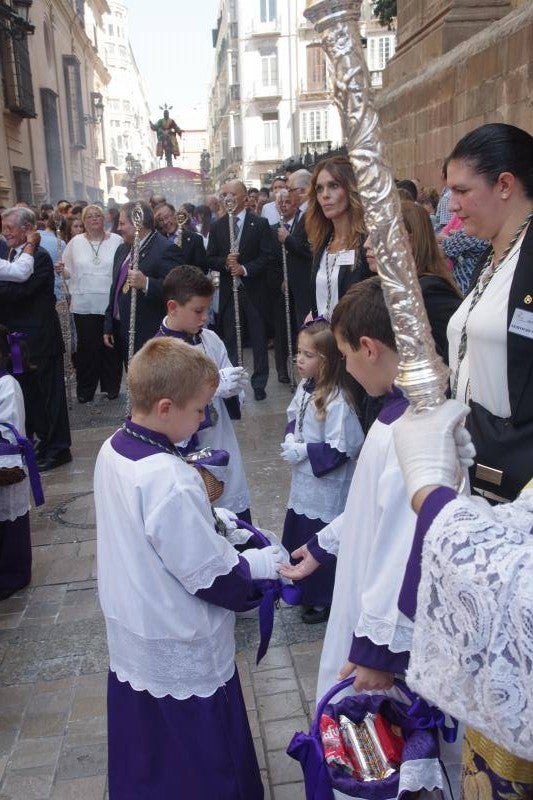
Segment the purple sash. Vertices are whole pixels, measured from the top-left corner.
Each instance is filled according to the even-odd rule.
[[[119,274],[117,280],[114,296],[113,307],[113,317],[117,320],[119,311],[118,306],[118,300],[120,292],[125,282],[130,265],[131,259],[131,255],[129,252],[120,268]]]
[[[257,665],[267,652],[273,629],[275,605],[282,599],[290,605],[299,605],[301,601],[301,591],[299,587],[283,583],[279,580],[254,580],[254,586],[260,596],[250,601],[249,610],[259,606],[260,643],[257,652],[256,661]],[[249,531],[253,534],[249,541],[253,541],[258,550],[271,545],[267,537],[259,530],[250,524],[239,519],[238,527]]]
[[[36,506],[43,505],[45,502],[34,450],[30,441],[19,433],[13,425],[2,421],[0,424],[6,427],[12,432],[16,439],[17,444],[12,444],[4,440],[0,436],[0,455],[22,455],[27,466],[32,492]]]

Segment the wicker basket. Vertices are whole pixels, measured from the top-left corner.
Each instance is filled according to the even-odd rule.
[[[224,483],[216,478],[207,468],[193,464],[199,472],[204,482],[210,503],[216,502],[221,496],[224,490]]]
[[[14,485],[23,481],[26,477],[24,470],[19,467],[5,467],[0,469],[0,486],[7,486]]]

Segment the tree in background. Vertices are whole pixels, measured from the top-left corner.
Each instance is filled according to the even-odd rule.
[[[381,25],[386,26],[389,30],[391,29],[392,21],[397,15],[397,0],[376,0],[373,4],[373,12],[374,16],[378,17]]]

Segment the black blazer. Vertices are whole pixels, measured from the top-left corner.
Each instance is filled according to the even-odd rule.
[[[54,283],[54,269],[51,257],[44,248],[38,247],[34,256],[34,272],[24,283],[0,281],[0,320],[11,332],[16,331],[24,333],[29,350],[30,362],[37,363],[42,359],[60,355],[64,349],[59,319],[55,308]]]
[[[422,290],[422,294],[437,352],[448,365],[448,350],[447,327],[450,318],[462,303],[462,298],[444,278],[430,274],[426,274],[419,277],[419,282]]]
[[[313,303],[313,293],[311,285],[311,276],[313,264],[312,254],[305,227],[305,214],[300,213],[291,231],[285,240],[285,246],[287,253],[287,262],[290,291],[299,308],[306,308],[309,312]]]
[[[147,295],[142,291],[137,291],[135,352],[149,339],[155,335],[164,316],[164,306],[162,298],[162,284],[165,277],[171,269],[184,263],[183,257],[179,249],[166,238],[154,230],[141,247],[139,258],[139,268],[149,279]],[[110,292],[109,304],[105,312],[104,333],[113,334],[113,308],[115,293],[121,267],[131,248],[129,244],[124,243],[118,247],[114,257],[113,276]],[[118,302],[121,337],[127,337],[129,328],[130,310],[130,292],[124,294],[121,289],[118,294]]]
[[[238,261],[247,269],[247,276],[242,278],[242,283],[250,298],[256,306],[260,308],[261,296],[265,285],[264,276],[275,260],[271,230],[267,220],[257,216],[247,209],[239,244],[239,252]],[[229,304],[232,294],[232,278],[225,266],[225,261],[230,249],[229,228],[229,220],[227,214],[214,223],[211,228],[207,251],[207,264],[209,269],[220,271],[220,313]]]
[[[351,286],[373,275],[369,268],[363,245],[365,235],[361,234],[360,238],[359,247],[355,254],[355,265],[352,267],[342,265],[339,270],[338,281],[338,293],[339,301]],[[311,297],[312,301],[311,306],[313,316],[317,316],[316,289],[316,277],[324,251],[326,247],[325,242],[314,255],[311,274]]]
[[[516,425],[521,425],[533,421],[533,339],[509,332],[509,327],[512,321],[515,310],[520,309],[533,314],[533,225],[530,223],[521,247],[510,290],[507,313],[507,372],[512,423]],[[469,292],[474,288],[487,258],[487,250],[480,259],[474,271]]]
[[[182,255],[183,260],[182,264],[197,266],[205,272],[207,272],[206,256],[206,252],[202,236],[199,234],[190,230],[183,230],[182,237],[182,242],[181,249],[176,242],[176,246]],[[175,243],[175,240],[176,232],[168,238]]]

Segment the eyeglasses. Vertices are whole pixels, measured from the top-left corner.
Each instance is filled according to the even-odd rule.
[[[85,216],[85,220],[97,220],[104,219],[103,215],[95,214],[91,215],[89,214]]]

